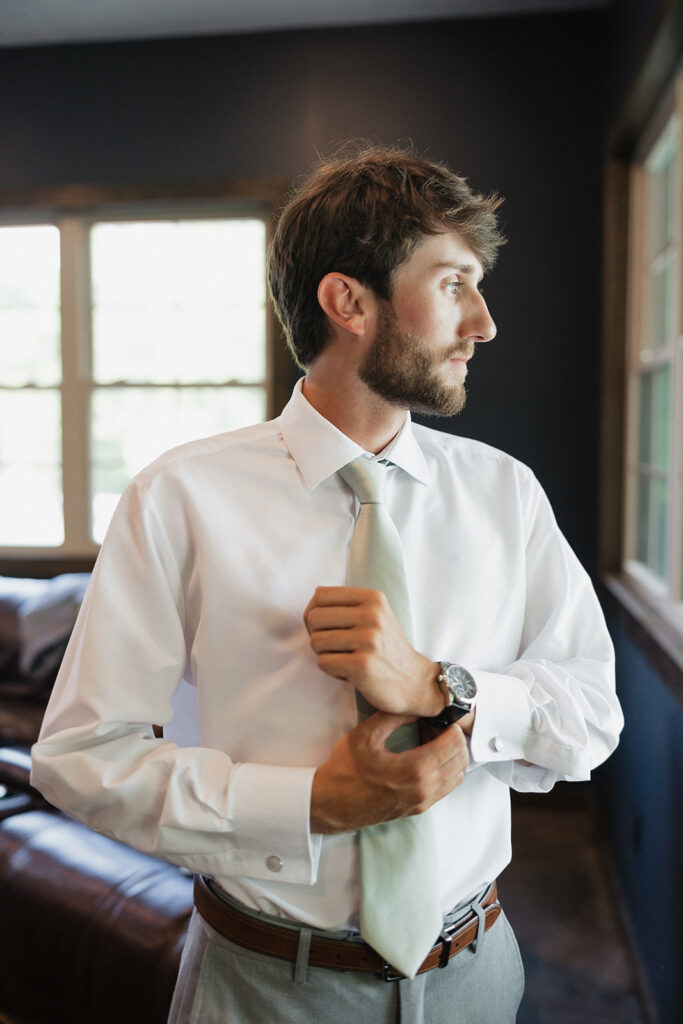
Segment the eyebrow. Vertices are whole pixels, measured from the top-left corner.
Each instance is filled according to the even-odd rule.
[[[474,265],[465,263],[461,264],[457,264],[450,261],[439,261],[433,265],[433,269],[436,270],[445,269],[462,273],[466,275],[470,275],[475,273],[476,269]],[[482,280],[484,275],[483,273],[482,273]]]

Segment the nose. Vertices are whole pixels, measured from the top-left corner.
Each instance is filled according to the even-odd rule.
[[[483,296],[477,289],[472,289],[471,299],[467,314],[461,321],[458,333],[461,338],[477,342],[483,342],[493,340],[497,332],[496,326],[490,314]]]

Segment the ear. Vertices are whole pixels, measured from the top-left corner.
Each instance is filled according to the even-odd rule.
[[[318,301],[325,314],[337,325],[357,336],[362,337],[369,328],[372,317],[374,295],[371,289],[349,276],[335,272],[326,275],[321,281],[318,287]]]

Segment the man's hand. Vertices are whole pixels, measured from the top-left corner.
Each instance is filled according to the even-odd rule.
[[[360,691],[371,705],[381,711],[427,717],[437,715],[444,708],[444,700],[436,681],[440,669],[439,665],[420,654],[409,644],[384,594],[380,591],[349,587],[318,587],[304,613],[304,620],[310,636],[310,644],[317,657],[318,666],[330,676],[347,681]]]
[[[326,762],[317,769],[313,781],[311,800],[311,831],[328,834],[340,833],[422,812],[456,788],[463,780],[469,757],[464,735],[458,724],[451,725],[434,741],[401,753],[391,753],[385,745],[387,737],[402,725],[414,721],[414,717],[377,712],[355,727],[335,744]]]

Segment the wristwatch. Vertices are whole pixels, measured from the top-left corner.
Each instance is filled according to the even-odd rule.
[[[462,666],[448,662],[439,662],[441,670],[436,680],[447,702],[445,707],[438,715],[427,718],[420,718],[418,723],[420,742],[425,743],[436,738],[443,730],[469,713],[476,704],[477,686],[470,672]]]
[[[440,662],[441,671],[437,678],[437,682],[447,703],[443,711],[435,717],[439,724],[452,724],[470,712],[476,703],[477,688],[475,680],[468,670],[462,666],[448,662]]]

